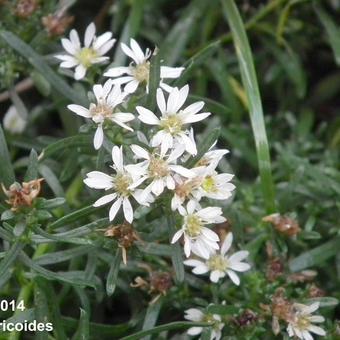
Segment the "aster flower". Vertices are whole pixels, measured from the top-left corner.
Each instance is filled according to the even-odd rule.
[[[197,113],[205,106],[203,101],[196,102],[183,109],[181,109],[187,99],[189,91],[189,86],[186,85],[180,89],[173,88],[170,93],[166,102],[162,89],[157,89],[157,104],[162,116],[159,118],[151,111],[138,105],[136,108],[139,114],[138,118],[144,123],[150,125],[158,126],[159,130],[154,136],[151,141],[151,145],[154,147],[161,146],[162,152],[166,152],[170,148],[172,148],[179,144],[184,145],[187,152],[194,155],[197,153],[196,145],[193,139],[190,135],[190,131],[185,127],[189,124],[197,122],[202,120],[209,116],[210,112]]]
[[[124,165],[123,160],[123,152],[122,147],[115,146],[112,150],[113,169],[115,170],[116,174],[112,175],[108,175],[102,172],[97,171],[93,171],[87,174],[87,176],[84,180],[84,183],[89,187],[95,189],[102,189],[106,191],[110,190],[114,192],[105,195],[97,200],[93,205],[94,207],[98,207],[114,201],[110,209],[109,214],[110,222],[114,219],[120,208],[122,205],[125,218],[130,224],[133,220],[133,209],[129,199],[132,197],[141,205],[149,205],[148,197],[142,201],[141,196],[142,193],[140,189],[136,189],[134,185],[140,177],[142,171],[137,165]]]
[[[85,30],[84,46],[82,48],[78,33],[73,28],[70,33],[69,39],[64,38],[60,41],[68,54],[55,55],[56,58],[62,61],[59,67],[66,68],[75,68],[74,79],[79,80],[85,77],[88,68],[90,68],[92,64],[98,64],[106,61],[110,58],[104,56],[113,46],[116,40],[111,38],[113,33],[107,32],[97,37],[95,36],[96,28],[93,22]]]
[[[326,332],[320,327],[312,324],[315,323],[321,323],[325,320],[323,316],[317,315],[312,315],[319,307],[319,302],[316,302],[310,305],[306,305],[297,303],[292,304],[295,310],[295,314],[291,321],[288,323],[287,332],[290,337],[296,337],[303,340],[313,340],[313,336],[309,333],[314,333],[321,336],[325,336]]]
[[[184,251],[186,256],[190,257],[191,251],[200,257],[207,258],[219,248],[218,246],[219,238],[215,232],[204,226],[208,224],[225,222],[226,220],[222,215],[222,210],[218,207],[209,207],[201,209],[197,206],[197,202],[193,201],[189,201],[186,208],[179,207],[178,211],[183,217],[183,224],[180,230],[177,231],[174,235],[171,242],[172,244],[178,241],[183,235],[184,239]]]
[[[10,106],[3,119],[3,123],[4,129],[14,134],[18,134],[22,133],[25,129],[28,122],[24,119],[22,117],[18,112],[14,105],[13,105],[11,106]]]
[[[230,182],[234,175],[227,173],[218,174],[215,169],[219,161],[225,152],[225,150],[214,150],[214,153],[210,153],[202,160],[202,164],[209,164],[206,166],[201,166],[191,169],[196,174],[188,179],[184,179],[176,175],[176,185],[171,203],[172,210],[176,210],[180,206],[187,200],[194,200],[198,202],[200,201],[202,197],[206,197],[218,200],[226,200],[231,197],[232,192],[235,188],[234,184],[230,183]]]
[[[109,79],[104,85],[104,86],[97,84],[93,86],[93,90],[97,103],[91,103],[89,109],[87,109],[82,106],[74,104],[68,105],[68,109],[81,116],[92,119],[97,125],[97,129],[94,138],[94,146],[96,150],[100,148],[103,142],[104,135],[103,128],[104,121],[111,121],[128,130],[132,131],[134,130],[125,124],[125,123],[134,119],[134,115],[132,113],[120,112],[120,110],[116,107],[123,102],[127,94],[127,93],[122,92],[118,85],[112,87],[112,83]]]
[[[150,63],[149,59],[151,55],[151,51],[148,48],[144,53],[138,44],[134,39],[130,39],[130,47],[123,43],[121,43],[121,47],[124,53],[134,61],[127,67],[114,67],[105,72],[104,76],[115,78],[113,82],[120,85],[125,84],[124,91],[131,93],[135,92],[140,84],[145,84],[147,93],[148,92],[148,88],[150,68]],[[178,78],[184,69],[183,67],[174,68],[174,67],[161,66],[160,71],[160,77],[161,81],[160,86],[164,86],[162,80],[166,78]],[[172,87],[166,86],[167,89]]]
[[[223,243],[219,254],[215,253],[210,254],[209,259],[203,260],[191,259],[184,261],[184,264],[195,268],[191,271],[195,274],[204,274],[210,272],[210,280],[215,283],[220,279],[228,275],[235,285],[240,285],[240,280],[238,276],[235,272],[242,272],[246,271],[250,269],[250,265],[247,263],[241,262],[249,255],[249,251],[239,251],[235,253],[230,256],[226,256],[226,254],[230,248],[233,240],[233,236],[230,232],[225,239]]]
[[[145,170],[138,184],[139,184],[150,178],[151,182],[144,190],[144,194],[147,196],[151,193],[158,196],[163,192],[165,187],[172,191],[175,187],[175,182],[173,178],[176,173],[187,178],[194,175],[192,171],[176,164],[178,158],[183,154],[184,150],[183,146],[179,146],[173,150],[168,154],[162,152],[156,149],[150,152],[137,145],[132,145],[131,148],[137,159],[143,159],[145,160],[138,164]]]
[[[221,316],[216,314],[207,314],[203,313],[200,309],[195,308],[191,308],[185,311],[184,319],[195,322],[207,322],[212,324],[212,331],[210,336],[210,340],[215,340],[213,339],[219,340],[221,337],[221,332],[224,326],[224,325],[221,321]],[[194,326],[196,327],[192,327],[187,330],[187,334],[191,336],[195,336],[200,334],[202,333],[204,328],[202,327]]]

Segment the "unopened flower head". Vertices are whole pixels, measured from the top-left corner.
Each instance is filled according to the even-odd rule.
[[[107,32],[97,37],[95,36],[96,28],[93,22],[87,28],[85,32],[84,42],[84,46],[82,46],[77,32],[73,29],[71,30],[69,39],[64,38],[60,41],[68,54],[55,55],[61,62],[60,67],[65,68],[75,68],[74,78],[77,80],[84,78],[88,69],[94,64],[102,63],[108,60],[110,58],[104,56],[113,46],[116,40],[112,38],[112,32]]]
[[[249,251],[239,251],[229,256],[226,255],[231,246],[233,239],[232,233],[229,233],[225,239],[223,243],[221,248],[220,253],[214,253],[210,254],[209,258],[205,260],[191,259],[185,261],[184,263],[189,266],[194,267],[192,271],[195,274],[204,274],[210,272],[210,280],[215,283],[220,279],[228,275],[235,285],[240,285],[240,280],[238,276],[235,272],[242,272],[246,271],[250,269],[250,265],[247,263],[241,262],[249,255]]]
[[[311,315],[319,308],[319,304],[320,303],[316,302],[310,305],[306,305],[297,303],[292,304],[295,311],[295,313],[290,321],[289,321],[287,329],[288,335],[291,337],[296,337],[302,340],[313,340],[313,336],[310,334],[313,333],[322,336],[326,336],[326,332],[320,327],[313,324],[314,323],[321,323],[325,320],[323,316],[317,315]]]
[[[211,330],[210,340],[217,340],[221,339],[222,334],[221,332],[225,324],[221,322],[221,316],[217,314],[204,313],[199,309],[195,308],[191,308],[185,311],[184,319],[195,322],[204,322],[211,323],[212,332]],[[202,333],[204,329],[203,327],[196,326],[188,329],[187,334],[191,336],[196,336]]]
[[[120,112],[118,105],[122,104],[127,94],[121,91],[120,86],[112,86],[112,83],[109,79],[103,86],[98,84],[94,85],[93,90],[97,103],[91,103],[88,109],[82,106],[75,104],[68,105],[68,109],[69,109],[77,114],[86,118],[91,118],[97,125],[96,132],[94,138],[94,145],[95,149],[99,149],[102,145],[104,137],[103,124],[107,121],[111,121],[128,130],[133,131],[126,123],[134,119],[134,115],[132,113]]]
[[[92,206],[98,207],[108,203],[114,201],[110,209],[109,214],[110,222],[114,219],[120,208],[122,205],[125,218],[130,224],[133,220],[133,211],[130,199],[132,196],[139,204],[148,205],[147,197],[143,202],[141,199],[141,190],[136,188],[134,185],[140,177],[142,172],[136,165],[124,165],[123,160],[123,152],[122,147],[115,146],[112,150],[113,169],[117,172],[113,175],[108,175],[102,172],[97,171],[93,171],[87,174],[87,176],[84,180],[84,183],[91,188],[98,189],[110,190],[114,192],[99,198]]]
[[[152,193],[158,197],[163,192],[166,187],[170,190],[175,190],[174,174],[179,174],[184,177],[188,177],[193,176],[193,172],[181,166],[176,164],[177,159],[182,155],[184,151],[183,147],[179,146],[167,154],[157,148],[150,152],[137,145],[132,145],[131,148],[137,159],[143,159],[145,160],[138,164],[144,169],[144,174],[142,175],[141,182],[148,180],[151,181],[144,190],[145,195]]]
[[[134,39],[130,39],[130,47],[123,43],[121,43],[121,47],[124,53],[134,61],[127,67],[114,67],[109,69],[104,75],[105,76],[113,78],[114,83],[120,85],[125,84],[124,91],[131,93],[135,92],[140,84],[145,86],[148,93],[150,69],[150,63],[149,59],[151,55],[151,51],[148,48],[144,53],[138,44]],[[160,75],[161,81],[160,86],[163,86],[162,79],[169,78],[178,78],[184,69],[181,67],[177,68],[164,66],[161,66],[160,71]],[[170,88],[168,85],[166,88]]]
[[[186,209],[180,206],[178,210],[183,217],[183,223],[181,229],[176,232],[173,237],[171,243],[176,243],[183,235],[184,239],[184,251],[186,256],[189,257],[192,252],[201,257],[208,259],[211,254],[215,252],[218,248],[219,237],[215,232],[204,226],[208,224],[221,223],[227,220],[222,215],[222,210],[218,207],[209,207],[201,209],[197,206],[197,202],[191,200],[187,205]]]
[[[176,88],[172,89],[166,102],[162,89],[157,89],[157,104],[162,116],[159,118],[151,111],[149,109],[139,106],[136,107],[139,114],[138,118],[144,123],[150,125],[156,126],[160,129],[153,137],[151,140],[151,145],[155,147],[160,146],[163,152],[166,152],[169,148],[173,148],[179,144],[184,145],[187,152],[193,155],[197,154],[197,148],[188,128],[188,124],[194,123],[202,120],[209,116],[210,112],[197,113],[204,107],[204,102],[200,101],[192,104],[183,109],[181,109],[187,98],[189,90],[189,86],[187,85],[180,89]]]
[[[5,114],[3,121],[3,123],[4,129],[14,134],[18,134],[22,133],[25,129],[27,124],[27,122],[18,112],[16,108],[12,105]]]

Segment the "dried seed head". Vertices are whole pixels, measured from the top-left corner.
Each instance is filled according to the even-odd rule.
[[[317,286],[313,283],[312,283],[309,288],[308,291],[308,295],[311,299],[312,298],[322,297],[326,295],[326,292],[322,289]]]
[[[239,316],[235,319],[236,324],[240,327],[243,327],[248,326],[256,322],[258,319],[257,315],[251,310],[249,309],[247,309]]]
[[[266,278],[271,282],[275,281],[278,277],[282,276],[282,275],[284,271],[284,266],[283,261],[279,258],[272,258],[274,259],[270,259],[267,265],[266,272]]]
[[[278,288],[275,293],[272,299],[272,304],[271,306],[273,317],[275,317],[279,320],[283,320],[287,322],[293,318],[295,313],[294,314],[294,310],[293,303],[286,299],[285,294],[285,290],[282,288]]]
[[[134,242],[139,239],[139,238],[134,229],[132,225],[127,222],[123,222],[125,223],[116,226],[112,226],[107,229],[104,234],[106,236],[115,238],[121,247],[127,249],[133,246]]]
[[[58,15],[60,14],[50,14],[42,18],[42,23],[50,37],[56,37],[64,34],[66,30],[69,26],[74,20],[74,18],[75,17],[64,14]]]
[[[297,221],[287,216],[284,216],[277,213],[263,217],[265,218],[261,219],[266,222],[270,222],[278,232],[279,232],[290,237],[294,236],[301,232],[301,230]]]
[[[19,0],[16,5],[15,8],[15,15],[21,18],[27,18],[31,16],[36,10],[38,8],[38,4],[37,0]]]
[[[7,191],[3,184],[1,185],[4,192],[8,198],[7,203],[12,206],[11,210],[14,211],[23,206],[31,206],[35,198],[39,195],[41,188],[41,182],[45,179],[41,178],[39,179],[33,180],[29,182],[23,182],[20,186],[20,184],[16,182],[11,185]]]
[[[164,295],[165,295],[168,290],[172,287],[172,278],[170,273],[166,272],[152,272],[150,275],[150,290],[151,292],[160,293]]]

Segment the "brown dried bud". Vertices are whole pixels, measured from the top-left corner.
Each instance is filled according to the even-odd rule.
[[[19,183],[14,183],[10,186],[8,190],[7,190],[2,183],[2,189],[8,198],[7,203],[12,206],[11,210],[14,211],[23,206],[31,206],[35,198],[39,195],[41,188],[41,182],[45,179],[41,178],[39,179],[33,180],[29,182],[24,182],[20,185]]]
[[[317,272],[312,270],[305,270],[298,273],[294,273],[288,276],[287,281],[295,283],[300,283],[313,281],[317,274]]]
[[[37,0],[19,0],[16,5],[15,10],[15,15],[21,18],[27,18],[31,16],[36,10],[38,8],[38,4]]]
[[[240,327],[248,326],[256,322],[258,319],[257,315],[251,310],[249,309],[247,309],[239,316],[235,319],[236,324]]]
[[[271,259],[267,265],[266,272],[266,278],[271,282],[275,281],[278,277],[282,276],[282,275],[284,271],[284,265],[281,259],[279,258],[273,258],[275,259]]]
[[[298,222],[291,218],[287,216],[280,215],[279,213],[275,213],[264,217],[262,220],[266,222],[270,222],[278,232],[279,232],[290,237],[296,235],[301,232]]]
[[[272,299],[272,311],[273,317],[276,317],[278,321],[279,320],[283,320],[287,321],[291,320],[294,313],[293,303],[286,299],[285,294],[285,292],[283,288],[278,288],[275,293]]]
[[[136,240],[140,240],[132,225],[127,222],[123,222],[125,223],[119,225],[110,227],[105,231],[104,235],[109,237],[113,237],[116,239],[120,246],[126,249],[130,248],[134,243]]]
[[[64,34],[66,30],[69,26],[74,20],[74,18],[75,17],[62,14],[63,15],[54,14],[50,14],[42,18],[42,23],[50,37],[54,37],[59,36]]]
[[[150,291],[153,292],[160,293],[164,295],[165,295],[168,290],[172,287],[172,277],[170,273],[166,272],[152,272],[150,275]]]
[[[325,291],[314,284],[311,284],[308,290],[308,295],[311,299],[312,298],[322,297],[326,295],[326,293]]]

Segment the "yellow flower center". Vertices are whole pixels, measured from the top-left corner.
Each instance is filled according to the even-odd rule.
[[[93,117],[102,117],[107,118],[111,116],[113,112],[113,108],[105,103],[100,103],[96,105],[95,105],[90,108],[90,112]]]
[[[151,177],[160,178],[166,177],[169,173],[169,170],[167,162],[165,160],[161,159],[156,156],[152,156],[150,160],[150,162],[148,170]]]
[[[206,192],[211,193],[216,192],[217,190],[215,181],[213,177],[212,176],[208,176],[203,180],[202,187]]]
[[[119,195],[127,197],[128,196],[132,193],[131,192],[129,189],[129,187],[132,183],[133,182],[131,176],[125,173],[118,173],[114,178],[114,188],[115,190]]]
[[[134,67],[133,66],[132,73],[133,77],[139,82],[141,83],[145,82],[148,83],[149,79],[150,66],[150,62],[147,61],[142,64],[139,64]]]
[[[82,48],[76,56],[76,57],[80,64],[81,64],[86,68],[90,67],[94,58],[95,59],[98,56],[96,51],[94,49],[85,47],[86,48]]]
[[[182,126],[183,124],[181,120],[177,114],[171,114],[166,117],[161,119],[161,123],[160,126],[166,131],[173,135],[177,134],[182,130]]]
[[[297,323],[297,327],[301,330],[303,330],[308,329],[311,323],[310,322],[308,319],[309,318],[301,317],[302,316],[298,317]]]
[[[200,235],[203,224],[201,220],[197,215],[193,214],[186,216],[186,230],[189,236],[192,237],[196,237]]]
[[[213,271],[214,270],[225,271],[228,267],[228,263],[226,259],[220,255],[212,255],[207,262],[208,267]]]

